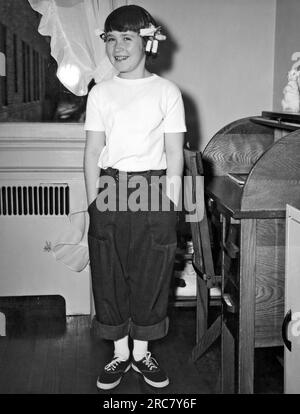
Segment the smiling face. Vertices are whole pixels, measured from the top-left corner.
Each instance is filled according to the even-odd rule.
[[[109,59],[112,64],[117,70],[119,72],[119,76],[123,78],[133,79],[142,78],[148,75],[145,69],[145,61],[146,57],[142,38],[138,33],[131,31],[122,32],[116,31],[107,32],[106,45],[106,52]]]

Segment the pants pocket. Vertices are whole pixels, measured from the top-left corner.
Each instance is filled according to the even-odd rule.
[[[95,204],[96,200],[97,197],[88,205],[87,210],[89,214],[91,210],[92,209],[94,204]]]
[[[94,200],[89,209],[90,222],[89,225],[88,235],[93,237],[99,240],[111,240],[114,236],[115,232],[115,228],[116,212],[107,211],[101,212],[97,209],[96,204],[96,200]]]
[[[148,221],[149,231],[151,235],[153,244],[160,246],[165,246],[177,244],[177,235],[176,231],[177,217],[177,213],[174,211],[148,211]]]

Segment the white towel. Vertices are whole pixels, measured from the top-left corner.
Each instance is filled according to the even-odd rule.
[[[55,259],[63,263],[75,272],[81,272],[83,269],[88,271],[89,257],[87,236],[89,225],[89,215],[87,211],[87,204],[85,184],[83,174],[81,178],[70,183],[70,211],[67,225],[63,226],[61,233],[57,234],[56,239],[52,243],[52,248],[51,249]]]
[[[70,224],[67,230],[60,235],[58,237],[57,241],[53,243],[52,251],[56,260],[60,261],[72,270],[76,272],[80,272],[84,270],[88,270],[89,258],[87,235],[89,224],[89,217],[87,211],[79,211],[69,215]]]

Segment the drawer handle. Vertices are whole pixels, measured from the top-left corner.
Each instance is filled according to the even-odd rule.
[[[292,316],[291,308],[286,314],[283,321],[282,326],[282,338],[285,345],[288,350],[291,351],[291,342],[292,341],[288,340],[287,335],[288,326],[291,321],[291,314]]]

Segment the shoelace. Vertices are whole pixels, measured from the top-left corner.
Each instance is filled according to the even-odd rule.
[[[115,370],[120,363],[123,362],[125,362],[119,357],[115,357],[117,358],[114,358],[111,362],[106,365],[104,369],[107,371]]]
[[[157,369],[158,367],[158,362],[154,359],[156,358],[151,357],[151,352],[147,352],[146,355],[145,360],[142,362],[150,369],[148,370]]]

